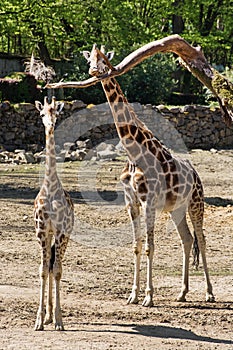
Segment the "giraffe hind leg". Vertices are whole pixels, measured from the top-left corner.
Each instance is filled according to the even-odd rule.
[[[196,270],[198,270],[199,262],[200,251],[197,238],[195,231],[194,232],[194,238],[192,251],[193,257],[193,266],[194,266]]]
[[[204,271],[204,273],[206,281],[206,301],[210,302],[214,302],[215,300],[213,293],[212,285],[211,284],[207,265],[206,254],[206,245],[205,238],[203,232],[203,218],[204,204],[202,205],[196,206],[198,205],[191,204],[189,210],[190,219],[191,219],[194,229],[194,234],[195,238],[194,241],[198,246],[198,250],[200,250]]]
[[[191,247],[192,249],[193,238],[188,227],[186,219],[186,210],[184,209],[179,209],[171,213],[171,216],[174,223],[180,236],[182,245],[183,255],[183,261],[182,282],[182,286],[181,291],[176,300],[179,301],[186,301],[186,294],[188,293],[189,289],[189,262]]]

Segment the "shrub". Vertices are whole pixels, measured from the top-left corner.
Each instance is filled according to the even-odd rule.
[[[147,104],[147,103],[156,105],[163,103],[169,103],[169,97],[173,88],[174,88],[175,82],[172,76],[174,71],[176,68],[175,61],[168,56],[162,55],[156,55],[156,56],[149,58],[145,61],[139,65],[134,68],[125,75],[118,78],[121,85],[123,91],[127,97],[130,102],[138,102],[142,104]]]
[[[8,100],[13,103],[28,102],[34,103],[35,99],[37,99],[39,95],[39,89],[37,89],[37,83],[36,79],[31,74],[18,72],[8,76],[3,79],[0,79],[0,86],[1,96],[2,100]]]

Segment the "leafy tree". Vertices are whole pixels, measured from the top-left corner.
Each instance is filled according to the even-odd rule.
[[[2,0],[0,14],[0,28],[2,36],[0,43],[0,50],[5,52],[29,54],[34,48],[42,59],[50,61],[50,57],[65,57],[70,58],[81,49],[89,47],[95,42],[99,44],[106,43],[121,54],[127,53],[139,46],[148,42],[172,33],[182,33],[189,42],[195,42],[201,44],[206,52],[217,64],[221,61],[224,65],[230,62],[232,51],[232,17],[231,13],[232,1],[226,0],[217,0],[213,2],[209,0],[176,0],[172,1],[164,0],[157,2],[150,0],[114,0],[110,1],[104,0],[94,1],[72,0]]]
[[[233,38],[232,17],[232,1],[224,0],[217,0],[214,2],[210,0],[177,0],[177,10],[184,20],[185,24],[182,36],[192,43],[201,45],[210,62],[220,63],[224,65],[231,64]]]
[[[55,58],[62,58],[74,60],[76,67],[82,65],[80,51],[84,49],[90,50],[93,43],[106,44],[108,49],[113,50],[117,53],[116,57],[122,58],[137,48],[149,42],[174,33],[181,34],[189,43],[201,45],[209,62],[223,67],[232,65],[233,38],[232,13],[232,0],[182,0],[162,0],[158,2],[153,0],[96,0],[34,0],[1,0],[0,21],[1,38],[0,43],[0,51],[30,56],[33,50],[35,56],[39,57],[48,65],[55,65]],[[138,87],[143,73],[145,77],[144,82],[148,81],[147,88],[155,85],[153,78],[149,84],[152,72],[147,74],[149,68],[145,65],[150,64],[155,70],[162,62],[159,57],[158,60],[145,62],[142,67],[125,79],[129,85],[132,78],[138,78]],[[202,88],[188,73],[181,73],[179,89],[191,93],[198,90],[202,94]],[[77,69],[72,74],[77,77]],[[137,86],[134,80],[134,90]]]

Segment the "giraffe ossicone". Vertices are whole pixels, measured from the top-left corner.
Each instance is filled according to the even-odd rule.
[[[185,301],[189,286],[189,265],[190,253],[193,241],[196,266],[198,262],[199,249],[201,253],[206,283],[206,301],[214,302],[214,297],[208,271],[205,250],[205,239],[203,233],[204,194],[200,178],[190,162],[174,156],[152,133],[140,120],[128,102],[115,78],[106,78],[101,82],[111,110],[119,137],[128,157],[128,162],[122,173],[121,178],[124,188],[126,206],[131,220],[133,232],[133,246],[135,261],[134,276],[132,290],[127,303],[138,303],[140,280],[140,262],[142,250],[142,237],[140,221],[141,210],[145,216],[146,235],[145,250],[147,258],[147,280],[144,299],[142,305],[147,306],[153,306],[152,264],[154,252],[154,228],[156,216],[163,211],[169,212],[182,241],[183,257],[182,286],[176,301]],[[93,76],[99,76],[114,69],[110,62],[113,52],[105,54],[103,47],[99,50],[95,43],[91,52],[86,51],[82,52],[89,64],[89,73]],[[186,218],[188,211],[194,230],[194,236],[191,235]]]
[[[57,173],[54,134],[54,129],[57,118],[63,107],[62,103],[58,101],[53,97],[51,103],[47,102],[49,98],[45,97],[43,106],[40,101],[35,102],[36,107],[40,113],[45,128],[46,144],[45,175],[40,190],[34,202],[34,217],[36,236],[39,242],[41,250],[40,281],[41,281],[40,292],[40,301],[35,326],[35,330],[44,330],[44,324],[48,324],[53,322],[53,313],[52,292],[53,278],[55,282],[55,299],[54,314],[55,330],[64,330],[60,304],[60,283],[62,272],[62,262],[73,227],[74,223],[74,209],[72,201],[69,195],[63,188]],[[44,313],[45,293],[47,278],[48,280],[48,288],[46,310]]]

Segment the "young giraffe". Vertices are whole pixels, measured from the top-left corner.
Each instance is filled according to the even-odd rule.
[[[54,277],[55,283],[55,305],[54,312],[55,330],[64,330],[60,305],[60,281],[62,273],[62,261],[73,226],[74,220],[74,210],[72,201],[69,195],[63,188],[58,176],[56,169],[56,157],[55,152],[54,129],[57,116],[63,108],[63,103],[57,102],[53,96],[51,104],[48,103],[47,97],[44,98],[44,106],[38,101],[35,102],[36,107],[39,111],[45,128],[46,142],[46,150],[45,173],[43,183],[34,203],[34,216],[36,235],[41,247],[41,256],[40,277],[41,281],[40,298],[40,302],[35,326],[35,330],[44,330],[44,324],[52,323],[53,319],[52,302],[52,283]],[[44,320],[44,298],[46,281],[49,275],[48,286],[48,291],[46,311],[46,316]],[[51,248],[52,237],[54,237],[54,243]]]
[[[188,210],[195,231],[196,265],[198,265],[198,245],[201,252],[206,282],[206,300],[212,302],[214,298],[208,272],[205,251],[205,241],[203,233],[203,215],[204,207],[203,190],[200,178],[197,173],[189,162],[173,156],[138,118],[128,102],[115,78],[106,78],[101,82],[113,115],[119,137],[128,157],[128,163],[121,176],[121,180],[124,186],[126,204],[132,224],[134,241],[133,246],[135,258],[135,267],[132,291],[128,299],[128,303],[138,303],[140,261],[142,246],[142,238],[140,230],[140,206],[144,212],[146,228],[146,238],[145,249],[147,257],[147,281],[143,306],[153,306],[152,262],[154,251],[154,227],[155,219],[161,211],[169,211],[181,238],[183,251],[183,262],[182,285],[181,291],[177,298],[178,301],[185,301],[185,297],[189,289],[189,258],[193,240],[186,221],[186,214]],[[93,76],[100,76],[113,68],[109,61],[113,56],[113,51],[104,55],[104,48],[99,49],[94,44],[91,52],[84,51],[83,54],[90,64],[89,73]]]

